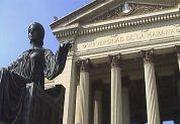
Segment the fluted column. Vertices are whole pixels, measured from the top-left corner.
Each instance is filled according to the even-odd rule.
[[[175,46],[177,54],[177,58],[179,69],[179,73],[180,75],[180,46]],[[177,82],[178,96],[178,101],[180,106],[180,76],[179,74],[178,76],[177,80],[178,78]],[[180,112],[179,110],[179,113],[176,115],[175,124],[179,124],[180,122],[180,117],[179,119]]]
[[[144,72],[145,82],[146,98],[147,115],[148,120],[148,124],[160,124],[160,118],[159,109],[158,98],[156,82],[156,78],[155,73],[154,64],[152,58],[153,60],[153,50],[148,50],[150,51],[142,51],[143,58],[144,64]]]
[[[122,118],[122,87],[121,72],[120,61],[121,57],[120,55],[117,55],[109,57],[111,58],[111,124],[121,124],[123,123]]]
[[[78,124],[89,124],[89,68],[90,60],[88,59],[84,60],[79,61],[80,67],[80,78],[79,85],[77,87],[77,93],[76,110],[76,116],[75,123]]]
[[[130,124],[131,123],[130,118],[130,108],[129,97],[129,93],[128,88],[123,88],[122,91],[122,105],[123,109],[122,107],[123,113],[123,124]]]
[[[180,70],[180,46],[176,46],[175,49],[176,47],[177,57],[179,68],[179,72]],[[179,102],[180,100],[180,80],[179,80],[178,81],[177,84],[178,90]],[[180,77],[180,75],[177,76]],[[179,79],[180,78],[177,78]]]
[[[176,51],[177,53],[177,57],[179,68],[180,71],[180,46],[175,46]]]
[[[98,90],[95,91],[94,100],[94,124],[102,124],[102,91]]]

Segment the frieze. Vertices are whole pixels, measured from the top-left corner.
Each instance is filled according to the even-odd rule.
[[[88,50],[90,49],[104,47],[111,45],[125,44],[134,42],[138,41],[142,41],[154,39],[160,38],[173,36],[180,35],[180,26],[178,25],[172,25],[174,26],[170,26],[155,28],[146,30],[136,31],[126,33],[114,34],[101,37],[97,37],[92,40],[87,39],[83,39],[86,41],[78,44],[77,45],[77,50],[80,51]]]

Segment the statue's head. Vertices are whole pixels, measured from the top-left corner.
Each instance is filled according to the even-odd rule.
[[[34,22],[29,26],[28,31],[28,37],[30,41],[31,44],[35,44],[41,46],[42,48],[43,44],[43,41],[45,33],[45,31],[43,27],[40,23],[36,22]]]

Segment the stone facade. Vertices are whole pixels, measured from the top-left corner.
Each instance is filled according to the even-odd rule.
[[[97,0],[72,13],[65,17],[58,20],[50,25],[54,34],[58,40],[64,41],[69,40],[74,42],[71,52],[69,54],[64,72],[51,83],[48,83],[47,86],[62,83],[66,88],[65,102],[64,107],[63,124],[129,124],[133,122],[141,124],[147,122],[151,124],[159,124],[164,120],[173,120],[178,124],[178,118],[180,114],[178,107],[180,103],[179,96],[179,72],[179,52],[177,52],[178,47],[174,47],[180,45],[180,6],[177,1],[175,4],[168,4],[162,0],[158,3],[153,1],[153,4],[146,1],[137,2],[137,1],[132,2],[115,0],[105,0],[99,1]],[[131,10],[123,14],[123,7],[125,3]],[[112,56],[117,58],[112,60]],[[114,60],[116,64],[112,64]],[[170,109],[166,109],[168,105]],[[112,8],[107,10],[107,7]],[[120,60],[119,60],[118,55],[120,55]],[[168,92],[170,93],[164,93],[163,91]],[[118,13],[113,14],[114,11]],[[164,99],[169,98],[168,101]],[[118,11],[116,9],[120,7]],[[178,100],[175,102],[172,100]],[[110,113],[106,115],[105,113]]]

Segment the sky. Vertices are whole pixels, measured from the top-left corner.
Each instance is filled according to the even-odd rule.
[[[49,26],[53,21],[53,17],[56,16],[60,18],[87,4],[91,2],[93,0],[0,0],[0,68],[5,67],[6,67],[20,55],[24,51],[30,48],[29,41],[27,35],[27,30],[29,25],[33,22],[38,22],[42,24],[44,26],[45,30],[45,37],[44,41],[45,43],[44,47],[51,49],[54,53],[58,47],[58,42],[55,37],[52,33],[52,31]]]

